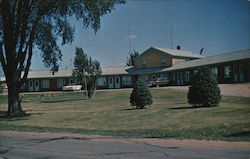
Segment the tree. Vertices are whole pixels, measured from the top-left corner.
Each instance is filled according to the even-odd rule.
[[[134,66],[135,64],[135,59],[138,55],[139,57],[139,52],[138,52],[134,50],[133,51],[129,53],[129,57],[127,57],[126,64],[128,66]]]
[[[0,81],[0,93],[3,93],[3,83],[4,82]]]
[[[82,49],[83,48],[76,48],[76,55],[74,61],[74,65],[75,69],[73,71],[73,76],[76,77],[77,81],[79,81],[84,89],[85,87],[86,97],[87,95],[90,100],[92,98],[96,89],[97,85],[97,80],[98,78],[101,74],[101,69],[100,64],[98,61],[94,60],[86,54],[84,52]]]
[[[57,62],[61,60],[62,55],[57,41],[61,41],[61,45],[67,44],[72,42],[74,37],[74,30],[69,21],[70,18],[74,18],[77,20],[82,20],[82,24],[84,28],[92,28],[96,33],[100,26],[100,18],[105,14],[110,13],[116,4],[124,3],[124,0],[100,0],[98,1],[92,0],[15,0],[0,0],[0,57],[8,88],[8,115],[19,117],[24,115],[20,102],[19,93],[27,78],[31,63],[34,47],[38,48],[41,52],[44,64],[48,68],[53,72],[57,71],[59,66]],[[59,36],[61,39],[57,40]]]
[[[151,105],[153,103],[152,96],[149,89],[148,88],[145,84],[144,82],[137,81],[130,96],[130,100],[131,106],[136,106],[136,109],[142,109],[147,105]]]
[[[189,87],[188,98],[188,103],[193,105],[194,106],[209,107],[214,106],[218,106],[219,103],[221,98],[220,92],[220,88],[218,87],[218,83],[214,74],[213,75],[208,67],[201,67],[194,76],[191,82],[191,86]]]

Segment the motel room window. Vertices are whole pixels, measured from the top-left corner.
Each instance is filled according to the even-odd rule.
[[[66,83],[64,79],[58,79],[57,82],[57,88],[62,88],[65,84]]]
[[[165,74],[160,74],[160,79],[166,80],[167,79],[168,79],[167,73],[163,73]]]
[[[215,67],[211,68],[212,75],[213,73],[217,78],[218,74],[218,68],[216,67]]]
[[[186,81],[190,81],[190,72],[188,71],[185,72],[185,77]]]
[[[113,78],[109,78],[109,83],[112,84],[113,82]]]
[[[239,73],[242,74],[243,74],[243,64],[240,64],[239,67]]]
[[[98,78],[98,86],[106,86],[106,78],[104,77],[100,78]]]
[[[224,66],[224,77],[231,77],[231,66]]]
[[[70,85],[74,85],[75,83],[75,79],[70,79],[69,81]]]
[[[146,61],[144,60],[142,60],[142,67],[146,67]]]
[[[122,84],[125,85],[131,85],[132,84],[132,80],[131,76],[122,76]]]
[[[166,64],[166,59],[165,58],[161,58],[160,60],[161,66],[165,66]]]
[[[144,83],[148,82],[148,75],[140,75],[139,77],[139,81],[144,82]]]
[[[44,88],[49,88],[49,80],[45,79],[41,81],[41,87]]]

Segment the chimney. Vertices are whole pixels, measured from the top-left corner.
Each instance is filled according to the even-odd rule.
[[[181,46],[179,45],[177,45],[177,50],[181,50]]]

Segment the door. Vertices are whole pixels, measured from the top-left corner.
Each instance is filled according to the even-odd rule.
[[[234,66],[233,74],[234,82],[238,82],[238,65],[234,65]]]
[[[109,82],[109,87],[110,89],[114,88],[114,78],[112,77],[110,77],[108,78]]]
[[[33,81],[29,81],[29,90],[30,92],[33,91]]]
[[[34,89],[35,91],[39,91],[39,80],[35,80],[34,83],[35,84]]]
[[[115,88],[120,88],[120,77],[118,76],[116,77],[115,78]]]
[[[243,64],[240,64],[239,67],[239,81],[242,82],[244,81],[244,69]]]

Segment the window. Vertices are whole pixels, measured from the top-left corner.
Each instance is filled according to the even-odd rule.
[[[47,79],[41,81],[41,88],[49,88],[49,80],[45,80]]]
[[[231,77],[231,66],[224,66],[224,77]]]
[[[70,85],[74,85],[75,83],[75,79],[70,79],[69,82]]]
[[[166,64],[166,59],[165,58],[161,58],[160,60],[161,66],[165,66]]]
[[[148,75],[140,75],[139,77],[139,81],[147,83],[145,82],[148,82]]]
[[[30,87],[34,87],[31,85],[33,85],[32,81],[30,81],[29,84]]]
[[[57,79],[57,88],[62,88],[65,84],[66,86],[66,83],[64,79]]]
[[[191,72],[187,71],[185,73],[186,78],[185,76],[186,81],[190,81],[190,73]]]
[[[213,73],[217,78],[218,74],[218,68],[216,67],[215,67],[211,68],[212,75]]]
[[[146,67],[146,61],[144,60],[142,60],[142,67]]]
[[[36,88],[38,85],[38,81],[36,81],[35,84]]]
[[[122,76],[122,84],[125,85],[131,85],[132,84],[132,80],[131,76]]]
[[[244,71],[243,70],[243,64],[240,64],[239,67],[239,72],[241,75]]]
[[[113,78],[109,78],[109,83],[112,84],[113,82]]]
[[[104,77],[100,78],[98,78],[98,86],[106,86],[106,78]]]
[[[168,79],[168,77],[166,73],[162,74],[160,74],[160,79],[164,79],[164,80]]]

